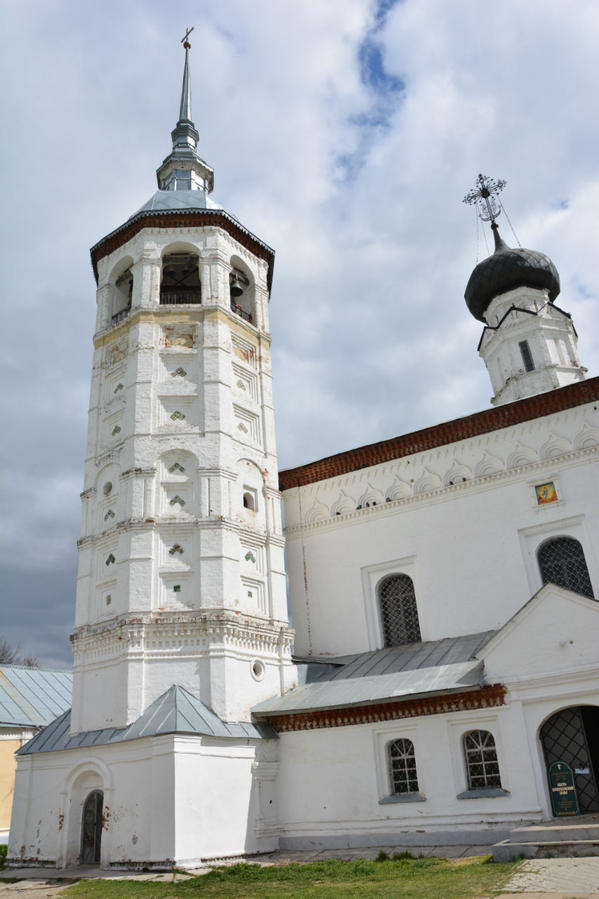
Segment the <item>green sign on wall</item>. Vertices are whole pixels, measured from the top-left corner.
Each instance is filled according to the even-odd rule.
[[[564,762],[558,761],[551,764],[548,769],[548,776],[552,806],[554,816],[579,815],[579,808],[572,768]]]

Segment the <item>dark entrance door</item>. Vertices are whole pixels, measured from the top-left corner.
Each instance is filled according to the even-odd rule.
[[[599,812],[599,707],[591,706],[565,708],[549,718],[541,728],[540,734],[547,770],[553,762],[564,762],[572,768],[580,813]]]
[[[94,790],[87,798],[83,807],[81,846],[81,864],[99,864],[100,860],[103,802],[103,792]]]

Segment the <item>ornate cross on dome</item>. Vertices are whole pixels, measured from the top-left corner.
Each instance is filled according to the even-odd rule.
[[[489,221],[494,225],[496,218],[501,214],[501,204],[495,197],[502,191],[506,184],[506,180],[495,179],[479,174],[476,182],[477,186],[463,197],[463,202],[469,205],[477,205],[480,218],[484,221]]]

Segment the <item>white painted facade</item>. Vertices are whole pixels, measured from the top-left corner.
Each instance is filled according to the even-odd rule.
[[[550,536],[571,535],[582,543],[595,593],[599,593],[599,415],[596,402],[540,418],[298,488],[284,491],[291,616],[296,634],[295,655],[322,657],[374,650],[384,645],[376,597],[377,584],[387,575],[402,572],[413,579],[423,641],[499,628],[543,585],[535,552]],[[534,485],[554,481],[559,501],[539,506]]]
[[[280,768],[277,798],[281,830],[281,845],[288,849],[404,845],[493,842],[503,839],[517,823],[548,819],[552,813],[539,730],[552,713],[569,706],[598,705],[599,661],[596,636],[599,631],[599,603],[548,584],[505,626],[477,656],[485,661],[486,681],[507,687],[506,704],[498,708],[458,711],[392,721],[282,733],[280,739]],[[502,789],[485,795],[469,791],[463,748],[463,736],[479,728],[492,732],[497,750]],[[414,744],[419,790],[416,801],[392,793],[387,755],[390,741],[407,738]]]
[[[81,814],[85,799],[95,788],[104,791],[101,861],[102,867],[138,865],[149,863],[194,865],[207,857],[247,854],[272,850],[277,841],[272,822],[272,797],[274,792],[272,748],[263,740],[258,749],[256,740],[220,741],[213,738],[167,735],[123,743],[57,753],[40,753],[19,759],[10,837],[10,854],[25,863],[66,867],[79,863],[81,843]]]

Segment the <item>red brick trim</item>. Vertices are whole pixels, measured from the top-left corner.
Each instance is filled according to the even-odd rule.
[[[279,473],[279,486],[282,491],[330,478],[496,430],[504,428],[590,402],[599,400],[599,376],[545,393],[493,408],[418,431],[340,453]]]
[[[268,265],[268,289],[271,290],[274,262],[274,251],[239,224],[223,210],[195,210],[191,211],[145,211],[107,235],[91,248],[90,253],[95,278],[98,282],[98,261],[108,255],[128,241],[144,228],[164,228],[219,227],[226,231],[243,246],[258,257],[265,260]]]
[[[283,732],[335,727],[426,716],[436,714],[501,706],[505,704],[506,688],[501,684],[487,685],[475,691],[433,696],[371,705],[313,711],[269,716],[266,720],[279,732]]]

